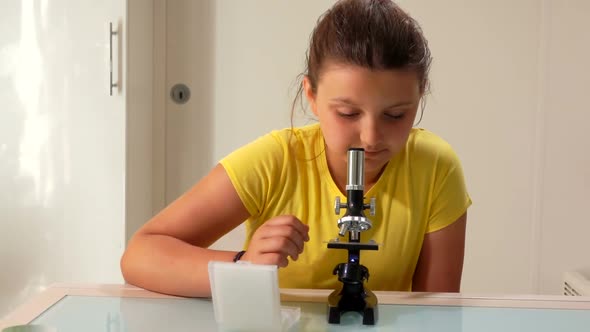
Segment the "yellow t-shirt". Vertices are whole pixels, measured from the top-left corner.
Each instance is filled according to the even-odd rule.
[[[246,222],[247,237],[245,247],[258,227],[267,220],[275,216],[288,214],[293,215],[309,226],[310,237],[297,261],[290,261],[287,267],[279,269],[279,285],[283,288],[301,288],[334,289],[341,285],[333,271],[337,264],[347,262],[347,249],[327,249],[327,241],[338,237],[337,219],[345,214],[344,208],[338,217],[334,211],[334,200],[339,195],[344,203],[347,195],[338,189],[329,172],[324,151],[324,140],[319,124],[304,127],[274,131],[233,152],[221,161],[243,203],[251,216]],[[405,148],[390,160],[378,181],[364,194],[367,200],[372,197],[376,197],[376,212],[374,216],[365,215],[372,221],[372,229],[361,233],[361,243],[373,239],[380,245],[378,251],[362,250],[360,254],[360,263],[368,268],[370,275],[366,286],[372,290],[390,290],[409,291],[425,233],[442,229],[457,220],[467,209],[471,201],[466,189],[461,165],[456,155],[448,143],[427,130],[413,128]],[[340,240],[349,240],[347,235]]]

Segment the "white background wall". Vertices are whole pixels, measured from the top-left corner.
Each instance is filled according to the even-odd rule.
[[[590,264],[587,255],[590,249],[586,239],[590,229],[584,203],[590,192],[590,142],[583,136],[590,128],[584,91],[589,88],[589,26],[582,18],[590,14],[590,3],[584,1],[532,0],[466,1],[400,1],[422,25],[433,51],[432,90],[421,126],[433,130],[451,143],[461,158],[474,204],[470,210],[463,288],[465,292],[490,293],[561,293],[561,272]],[[270,0],[232,1],[228,0],[208,1],[168,0],[168,7],[167,36],[167,87],[179,82],[187,83],[195,94],[186,105],[168,104],[167,117],[166,201],[173,200],[202,176],[224,155],[270,130],[289,126],[290,104],[295,91],[295,78],[302,70],[309,35],[318,17],[334,1],[274,1]],[[218,242],[216,248],[241,248],[243,229],[239,228]]]

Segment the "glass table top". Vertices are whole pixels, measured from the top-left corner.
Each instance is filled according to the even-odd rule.
[[[403,331],[476,332],[491,331],[520,332],[533,331],[538,332],[549,331],[553,332],[586,331],[590,330],[590,310],[505,308],[411,305],[393,305],[379,304],[378,321],[375,326],[363,326],[361,315],[353,312],[343,314],[340,325],[331,325],[327,323],[327,304],[321,303],[282,302],[284,306],[301,307],[301,319],[288,331]],[[210,299],[158,298],[137,298],[74,296],[66,296],[43,313],[30,323],[54,327],[60,332],[104,332],[132,332],[167,331],[172,332],[219,331],[214,319],[213,307]]]

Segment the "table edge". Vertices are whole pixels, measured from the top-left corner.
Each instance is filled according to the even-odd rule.
[[[487,295],[452,293],[430,293],[408,292],[374,291],[379,303],[393,305],[414,305],[449,306],[524,308],[539,309],[561,309],[590,310],[590,296],[528,295]],[[155,292],[127,284],[80,284],[58,283],[50,286],[19,307],[0,321],[0,330],[10,326],[28,324],[56,303],[66,296],[96,296],[142,298],[185,298]],[[333,290],[327,289],[296,289],[282,288],[281,293],[281,302],[306,302],[327,303],[327,298]]]

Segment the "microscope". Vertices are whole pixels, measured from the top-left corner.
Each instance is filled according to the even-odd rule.
[[[342,283],[341,287],[333,291],[328,298],[328,323],[339,325],[341,314],[348,311],[355,311],[363,314],[363,325],[374,325],[377,320],[377,298],[371,291],[364,287],[364,283],[369,277],[369,272],[367,268],[360,264],[360,250],[378,250],[378,245],[372,240],[363,244],[360,240],[360,233],[372,228],[372,222],[364,215],[364,210],[369,209],[372,217],[375,213],[375,198],[371,198],[369,204],[364,203],[364,148],[350,148],[348,152],[348,166],[346,190],[347,194],[346,203],[342,203],[339,196],[335,200],[335,212],[338,216],[342,208],[346,208],[346,214],[337,221],[340,236],[328,242],[327,247],[335,249],[348,249],[348,262],[338,264],[334,269],[333,274],[338,276],[338,280]],[[345,236],[348,232],[348,241],[341,241],[339,237]]]

